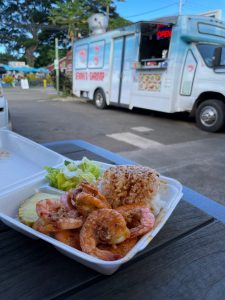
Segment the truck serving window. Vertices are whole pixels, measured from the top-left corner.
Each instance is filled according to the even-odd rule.
[[[208,67],[213,67],[213,57],[215,49],[215,48],[219,47],[219,45],[205,44],[198,44],[197,47],[205,63]],[[224,46],[222,50],[221,65],[225,65],[225,49]]]
[[[150,65],[154,62],[161,61],[166,59],[168,54],[171,37],[172,31],[172,26],[170,25],[156,24],[144,23],[142,24],[141,25],[141,33],[140,52],[139,57],[141,64],[146,66]]]

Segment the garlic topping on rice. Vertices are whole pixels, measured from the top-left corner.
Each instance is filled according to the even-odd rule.
[[[125,204],[132,204],[134,203],[139,204],[143,204],[151,208],[151,203],[158,191],[160,183],[159,176],[156,170],[152,169],[148,167],[138,166],[130,166],[123,165],[119,166],[115,166],[111,167],[104,172],[103,176],[99,182],[99,186],[101,191],[105,196],[113,208],[115,208]]]

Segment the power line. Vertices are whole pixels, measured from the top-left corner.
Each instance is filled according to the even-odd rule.
[[[168,8],[170,7],[178,4],[178,2],[175,2],[169,5],[164,6],[157,9],[148,11],[143,13],[138,14],[129,16],[125,16],[125,18],[131,18],[144,15],[153,13],[159,11],[163,9]]]
[[[181,15],[182,11],[182,0],[180,0],[179,3],[179,15]]]

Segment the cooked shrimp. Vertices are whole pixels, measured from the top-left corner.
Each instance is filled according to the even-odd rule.
[[[57,231],[58,230],[54,225],[50,223],[45,223],[47,222],[40,218],[33,224],[32,228],[42,233],[49,235],[53,232]]]
[[[80,239],[79,230],[64,230],[57,232],[54,234],[54,238],[70,246],[79,250],[81,250],[80,243]]]
[[[74,209],[74,206],[72,204],[71,193],[69,192],[71,191],[67,192],[60,197],[60,202],[68,209]]]
[[[77,195],[81,192],[82,192],[82,188],[75,188],[77,189],[72,189],[67,192],[61,196],[60,200],[63,205],[68,209],[75,209],[76,204],[75,201]]]
[[[115,254],[110,251],[106,250],[102,250],[97,247],[100,243],[104,243],[113,245],[121,243],[128,238],[129,238],[130,234],[129,230],[126,225],[126,223],[122,215],[115,210],[111,209],[104,208],[102,209],[96,210],[90,213],[85,222],[81,230],[80,235],[80,241],[81,247],[83,251],[89,254],[97,257],[104,260],[115,260],[121,258],[121,255]]]
[[[96,186],[87,182],[84,179],[79,185],[76,189],[72,189],[62,196],[61,197],[61,201],[68,209],[72,209],[76,208],[82,215],[86,216],[92,211],[95,209],[104,208],[111,208],[110,204],[108,202],[105,197],[101,194]]]
[[[63,205],[61,201],[57,200],[47,199],[39,201],[36,205],[36,209],[38,216],[46,222],[51,224],[55,227],[53,228],[58,228],[58,230],[73,229],[81,227],[83,223],[83,219],[76,210],[69,210]]]
[[[112,245],[100,244],[99,247],[102,250],[107,250],[113,253],[121,256],[122,257],[123,257],[134,247],[138,240],[138,238],[136,237],[132,238],[127,239],[121,243],[116,245]]]
[[[79,188],[81,188],[83,192],[90,194],[93,196],[98,197],[100,199],[104,200],[105,198],[99,191],[97,187],[93,184],[89,183],[85,180],[84,180],[80,183]]]
[[[64,207],[62,203],[60,201],[51,199],[46,199],[39,201],[36,205],[36,211],[39,217],[45,220],[47,219],[48,220],[51,215],[52,214],[57,212],[62,208]]]
[[[155,218],[148,207],[141,206],[137,204],[129,204],[118,207],[116,210],[123,215],[124,219],[126,220],[127,226],[130,230],[131,238],[143,235],[149,231],[153,228],[155,222]]]
[[[85,192],[80,192],[76,197],[76,207],[78,211],[79,212],[84,216],[86,216],[94,210],[97,209],[107,208],[111,208],[110,204],[107,202],[105,198],[99,199],[97,197],[93,196],[92,195]]]
[[[90,194],[103,201],[107,201],[106,200],[105,196],[101,194],[97,186],[94,185],[89,183],[85,180],[81,182],[78,188],[79,189],[80,189],[84,192]]]

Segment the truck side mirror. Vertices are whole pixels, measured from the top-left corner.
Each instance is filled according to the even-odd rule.
[[[217,47],[219,48],[215,48],[213,58],[213,66],[214,68],[219,67],[221,63],[222,47]]]

